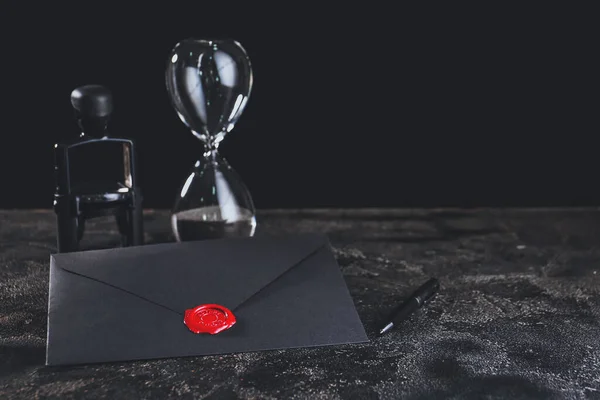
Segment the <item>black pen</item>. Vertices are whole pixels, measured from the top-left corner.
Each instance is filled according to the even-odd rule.
[[[439,289],[440,285],[438,280],[434,278],[431,278],[421,286],[404,302],[391,313],[387,320],[389,322],[380,330],[380,334],[383,334],[407,318],[415,311],[420,308],[426,303],[433,298]]]

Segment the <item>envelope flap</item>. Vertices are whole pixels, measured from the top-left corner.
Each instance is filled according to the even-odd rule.
[[[317,234],[306,234],[275,237],[268,236],[211,240],[205,241],[163,244],[59,254],[53,255],[55,265],[67,271],[116,287],[180,313],[197,305],[209,303],[216,303],[234,309],[263,288],[300,262],[314,254],[329,243],[326,236]]]

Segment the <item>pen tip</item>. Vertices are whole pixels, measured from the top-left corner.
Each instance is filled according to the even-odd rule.
[[[393,327],[393,323],[390,323],[385,326],[385,327],[381,329],[379,333],[381,334],[379,335],[383,334],[389,330]]]

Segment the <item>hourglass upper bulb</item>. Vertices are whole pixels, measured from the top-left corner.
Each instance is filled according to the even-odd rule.
[[[249,58],[241,44],[233,40],[208,40],[191,38],[179,42],[172,50],[167,61],[166,76],[166,85],[172,104],[181,120],[189,127],[196,136],[209,145],[217,145],[233,127],[240,117],[247,103],[252,87],[252,70]]]

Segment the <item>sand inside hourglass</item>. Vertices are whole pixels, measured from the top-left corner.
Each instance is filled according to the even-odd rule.
[[[237,207],[233,210],[228,207],[226,214],[221,206],[210,206],[182,211],[172,215],[171,223],[177,240],[182,241],[210,239],[214,239],[226,237],[248,237],[253,235],[256,225],[256,220],[252,212],[244,208]]]

